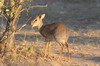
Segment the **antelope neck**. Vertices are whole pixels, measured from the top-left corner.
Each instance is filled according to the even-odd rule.
[[[38,26],[39,31],[43,25],[43,22],[41,20],[40,23],[39,22]]]

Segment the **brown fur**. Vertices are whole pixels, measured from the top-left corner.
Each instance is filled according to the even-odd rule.
[[[51,40],[54,39],[55,39],[57,43],[61,46],[60,57],[62,54],[64,46],[66,46],[68,51],[68,62],[70,59],[70,57],[68,45],[67,41],[69,36],[68,31],[68,29],[64,24],[60,23],[54,23],[43,25],[42,20],[45,16],[45,14],[42,14],[36,17],[36,18],[31,21],[31,24],[33,27],[36,26],[38,27],[39,31],[44,38],[45,38],[46,42],[45,57],[47,54],[47,49],[48,51],[48,55],[49,53],[49,45]]]

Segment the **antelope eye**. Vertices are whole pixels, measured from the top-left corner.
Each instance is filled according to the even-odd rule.
[[[36,21],[37,21],[37,19],[33,20]]]

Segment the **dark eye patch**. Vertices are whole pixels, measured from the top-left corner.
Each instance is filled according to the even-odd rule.
[[[37,19],[33,20],[36,21],[37,21]]]

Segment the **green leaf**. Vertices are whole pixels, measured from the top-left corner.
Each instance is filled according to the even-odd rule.
[[[10,9],[6,9],[6,13],[8,11],[10,11]]]

